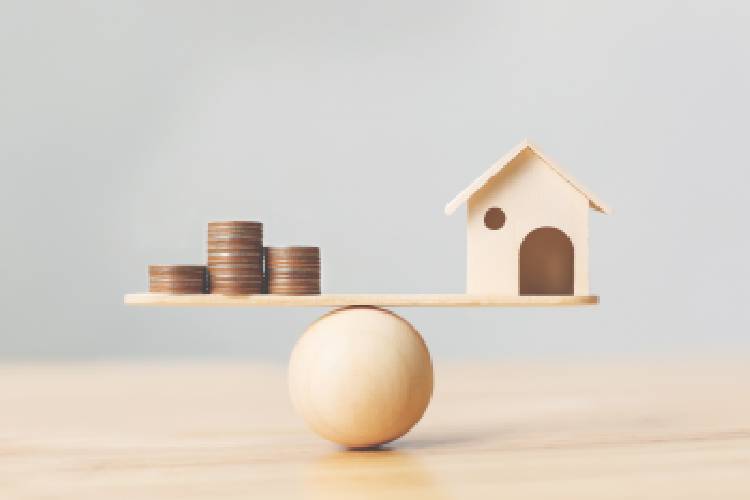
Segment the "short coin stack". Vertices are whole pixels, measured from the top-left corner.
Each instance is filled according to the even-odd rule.
[[[295,295],[315,295],[320,294],[320,252],[318,247],[269,247],[265,248],[265,267],[267,290],[268,294]]]
[[[214,293],[231,295],[254,294],[261,293],[263,279],[262,264],[262,252],[263,248],[262,239],[263,228],[262,223],[251,221],[208,222],[208,262],[209,292]]]
[[[184,294],[198,294],[205,293],[206,289],[206,267],[198,265],[150,265],[148,269],[149,271],[149,291],[155,293]]]

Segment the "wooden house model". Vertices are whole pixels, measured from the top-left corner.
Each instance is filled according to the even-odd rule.
[[[589,245],[588,208],[606,214],[610,211],[607,207],[528,141],[523,141],[504,156],[446,205],[445,212],[450,216],[462,203],[467,203],[467,294],[522,295],[589,295]]]

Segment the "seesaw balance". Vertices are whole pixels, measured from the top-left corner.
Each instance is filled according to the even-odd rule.
[[[124,303],[128,305],[155,306],[228,307],[336,307],[359,306],[402,307],[544,307],[594,305],[600,301],[597,295],[576,296],[506,296],[486,294],[334,294],[308,295],[270,295],[266,294],[252,295],[190,294],[133,293],[125,295]]]
[[[432,365],[427,347],[418,331],[403,318],[381,307],[544,307],[597,305],[599,296],[589,294],[588,214],[590,209],[607,214],[609,209],[530,142],[523,141],[499,160],[444,207],[448,216],[465,203],[467,207],[467,285],[465,294],[309,294],[320,290],[320,259],[304,259],[300,252],[312,253],[318,250],[287,249],[275,266],[268,254],[263,260],[262,223],[246,221],[209,222],[208,243],[208,293],[194,294],[145,293],[125,295],[125,304],[142,306],[229,307],[338,307],[313,323],[300,338],[292,353],[289,370],[290,392],[293,404],[312,429],[325,438],[349,447],[377,446],[406,434],[422,417],[432,393]],[[173,276],[153,275],[151,291],[187,291],[183,282],[191,281],[172,270]],[[265,276],[270,294],[262,293]],[[273,274],[277,271],[279,283],[269,281]]]
[[[403,436],[421,419],[429,403],[433,387],[433,370],[428,348],[419,332],[405,319],[386,309],[375,306],[406,307],[546,307],[592,305],[598,303],[598,296],[506,296],[451,294],[331,294],[302,296],[197,294],[193,295],[143,293],[125,295],[125,303],[132,306],[181,307],[337,307],[307,328],[294,347],[289,361],[289,390],[293,405],[311,429],[324,438],[347,447],[360,448],[380,445]]]

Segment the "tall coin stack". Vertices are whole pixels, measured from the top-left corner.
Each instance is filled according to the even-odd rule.
[[[262,237],[263,228],[262,223],[251,221],[208,222],[208,262],[209,292],[214,293],[231,295],[254,294],[261,293],[263,279],[262,264],[262,254],[263,250]]]
[[[206,267],[197,265],[150,265],[148,269],[149,273],[149,291],[153,293],[186,294],[198,294],[205,293],[206,285]]]
[[[318,247],[269,247],[265,248],[265,267],[267,290],[269,294],[294,295],[315,295],[320,294],[320,252]]]

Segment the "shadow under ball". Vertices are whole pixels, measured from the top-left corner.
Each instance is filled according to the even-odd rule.
[[[430,401],[433,387],[433,372],[429,352],[421,336],[410,323],[390,311],[370,306],[354,306],[336,310],[324,316],[308,327],[293,349],[289,366],[289,387],[292,404],[313,431],[325,438],[346,447],[357,448],[371,447],[383,444],[403,436],[421,419]]]

